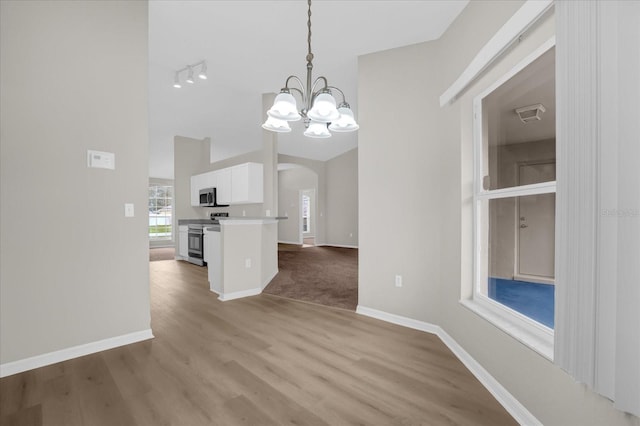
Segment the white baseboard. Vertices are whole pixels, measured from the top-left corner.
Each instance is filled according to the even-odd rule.
[[[0,364],[0,377],[4,377],[12,375],[64,361],[114,348],[146,340],[150,339],[154,337],[151,329],[140,331],[101,340],[60,350],[7,363]]]
[[[262,288],[254,288],[250,289],[228,293],[221,293],[218,298],[219,300],[224,301],[228,301],[241,298],[258,295],[262,293]]]
[[[262,283],[261,289],[264,289],[275,277],[278,274],[279,270],[280,269],[276,268],[275,272],[268,278]]]
[[[279,240],[278,243],[286,244],[301,245],[302,243],[303,242],[293,241]]]
[[[358,305],[356,311],[356,313],[378,319],[395,324],[437,335],[440,327],[426,322],[420,321],[374,309]]]
[[[332,247],[349,248],[358,249],[358,246],[356,245],[350,245],[336,244],[326,243],[323,243],[319,244],[315,244],[315,246],[328,246]]]
[[[443,342],[495,398],[516,421],[522,425],[533,426],[542,426],[542,423],[532,414],[512,395],[479,363],[468,353],[447,333],[439,326],[432,324],[358,305],[355,313],[357,313],[391,323],[426,332],[437,335]]]

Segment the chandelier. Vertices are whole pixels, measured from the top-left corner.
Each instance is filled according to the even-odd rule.
[[[338,88],[330,85],[325,77],[321,76],[312,81],[313,60],[314,56],[311,50],[311,0],[308,0],[308,18],[307,22],[308,32],[308,52],[306,56],[307,65],[306,86],[298,76],[291,75],[286,79],[285,86],[276,97],[273,105],[267,112],[267,119],[262,127],[267,130],[283,133],[290,132],[291,129],[288,122],[301,120],[304,116],[305,131],[304,135],[313,138],[327,138],[332,136],[330,131],[339,132],[347,132],[356,131],[359,127],[355,120],[354,115],[345,99],[344,92]],[[342,97],[342,102],[336,106],[336,101],[332,94],[332,90],[339,92]],[[299,111],[293,91],[301,97],[302,107]],[[297,83],[298,87],[290,87],[290,83]]]

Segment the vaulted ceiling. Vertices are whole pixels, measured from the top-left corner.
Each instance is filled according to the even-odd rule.
[[[302,0],[290,1],[221,1],[153,1],[149,3],[149,73],[150,177],[173,178],[173,137],[179,135],[200,139],[211,137],[215,161],[260,149],[262,141],[260,126],[265,118],[262,109],[262,94],[279,91],[288,75],[295,74],[304,79],[307,48],[307,2]],[[357,78],[357,56],[369,53],[436,39],[441,35],[466,5],[469,0],[377,1],[353,0],[315,0],[312,5],[312,50],[314,54],[314,77],[324,75],[330,83],[344,91],[357,119],[358,113]],[[279,134],[279,151],[285,154],[325,161],[357,146],[357,133],[335,134],[329,139],[312,139],[302,136],[301,124],[297,122],[290,134]],[[172,87],[175,70],[204,59],[208,66],[208,79],[177,89]]]

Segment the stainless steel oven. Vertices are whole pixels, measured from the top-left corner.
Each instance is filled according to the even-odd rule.
[[[203,228],[207,225],[197,224],[188,224],[188,261],[195,264],[202,266],[204,265],[204,243],[203,239],[204,235]]]

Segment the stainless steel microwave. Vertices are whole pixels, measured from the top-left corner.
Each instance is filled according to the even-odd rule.
[[[215,187],[210,188],[206,188],[199,191],[199,205],[202,207],[225,207],[228,205],[222,205],[217,203],[217,192]]]

